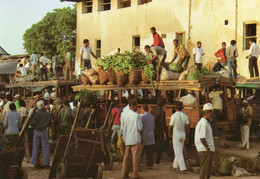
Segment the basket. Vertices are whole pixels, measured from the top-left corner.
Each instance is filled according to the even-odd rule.
[[[142,71],[140,70],[136,70],[133,68],[130,69],[129,77],[129,81],[130,85],[138,85],[142,80],[142,76],[141,78],[142,74]]]

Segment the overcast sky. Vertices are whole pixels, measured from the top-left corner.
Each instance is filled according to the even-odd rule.
[[[44,17],[47,12],[51,12],[53,9],[60,8],[68,6],[73,6],[74,3],[70,2],[60,2],[60,0],[0,0],[0,46],[4,48],[8,53],[13,55],[18,54],[24,54],[25,52],[23,45],[23,35],[26,29],[30,28],[33,24],[38,22]]]

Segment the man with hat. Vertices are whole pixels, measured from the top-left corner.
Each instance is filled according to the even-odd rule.
[[[240,127],[241,133],[241,144],[240,149],[242,150],[246,149],[247,151],[249,148],[249,133],[251,125],[253,112],[253,108],[249,105],[247,100],[243,100],[242,104],[243,106],[242,111],[243,117],[245,121],[245,123]]]
[[[193,95],[193,91],[192,90],[188,90],[188,94],[180,98],[182,99],[178,100],[183,103],[184,106],[193,106],[191,105],[195,106],[196,104],[196,99]],[[194,107],[184,107],[184,109],[194,109]]]
[[[203,116],[197,124],[195,130],[195,141],[194,141],[198,154],[200,161],[200,179],[209,179],[211,175],[212,167],[213,152],[215,152],[214,140],[213,138],[212,131],[210,123],[213,117],[213,107],[211,103],[208,103],[203,106],[203,110],[202,115]]]
[[[34,164],[34,169],[38,169],[39,167],[37,164],[38,152],[40,144],[41,142],[43,157],[43,166],[44,168],[48,168],[50,163],[50,159],[49,144],[48,139],[49,141],[47,127],[50,127],[51,117],[50,113],[45,110],[44,100],[41,100],[36,103],[37,109],[37,110],[32,119],[32,121],[31,125],[34,129],[33,138],[33,144],[32,153],[31,164]]]

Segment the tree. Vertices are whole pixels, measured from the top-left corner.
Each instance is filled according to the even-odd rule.
[[[24,48],[28,54],[32,54],[33,52],[42,53],[49,58],[53,56],[56,52],[61,56],[67,52],[68,48],[75,48],[76,40],[76,6],[72,7],[67,7],[60,9],[56,9],[52,11],[54,12],[49,12],[45,15],[43,19],[37,23],[32,25],[29,29],[26,30],[23,36],[24,44]]]

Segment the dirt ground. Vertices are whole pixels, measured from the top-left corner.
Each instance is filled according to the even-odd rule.
[[[259,141],[257,142],[251,142],[250,144],[251,149],[248,151],[242,151],[238,149],[239,142],[235,141],[230,141],[219,140],[215,141],[216,151],[214,155],[214,160],[215,162],[219,161],[219,158],[224,157],[229,157],[233,156],[236,157],[240,157],[248,163],[254,163],[255,159],[258,155],[260,151],[260,145]],[[142,171],[140,175],[146,179],[169,179],[199,179],[199,174],[194,172],[190,172],[186,174],[177,174],[171,170],[172,162],[167,153],[163,153],[162,161],[160,165],[156,167],[155,166],[151,169],[147,169],[145,166],[145,159],[144,157],[141,165]],[[32,168],[33,166],[24,162],[23,165],[23,170],[25,174],[24,179],[48,179],[49,170],[33,170]],[[122,163],[119,159],[119,162],[114,162],[113,169],[109,171],[104,170],[103,175],[103,179],[117,179],[121,178],[121,171]],[[197,154],[194,146],[191,146],[187,151],[188,158],[197,160]],[[237,178],[237,177],[212,176],[212,178],[222,179]],[[240,178],[259,179],[260,175],[258,173],[257,176],[245,177],[239,177]],[[221,146],[224,142],[230,146],[229,148],[225,149],[221,148]],[[131,172],[129,175],[130,179],[133,176]],[[248,165],[249,169],[252,167]]]

